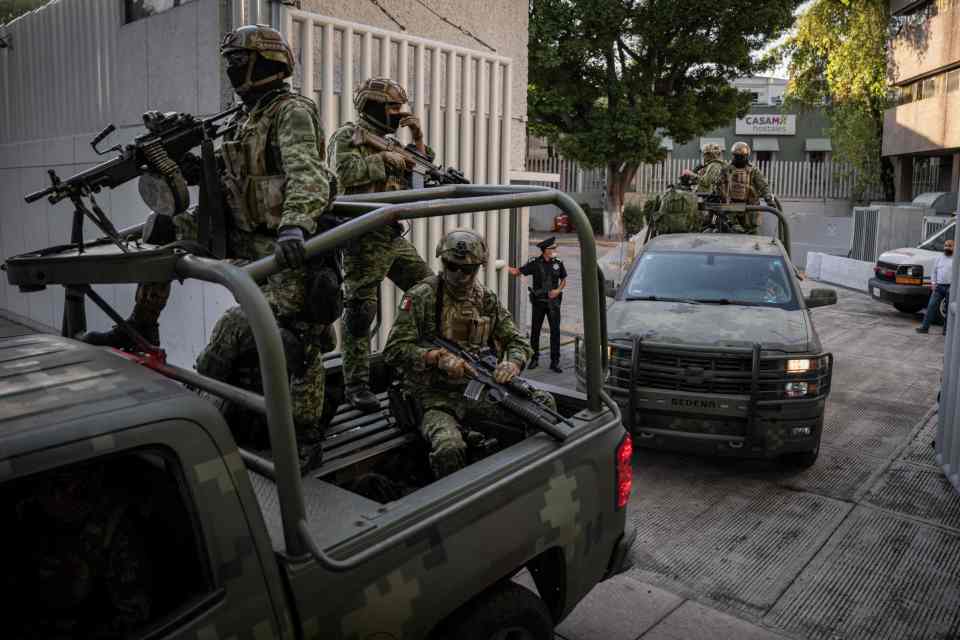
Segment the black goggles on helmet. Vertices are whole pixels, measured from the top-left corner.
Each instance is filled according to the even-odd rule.
[[[453,263],[443,259],[443,264],[445,269],[454,272],[461,272],[468,275],[477,273],[481,265],[477,264],[463,264]]]

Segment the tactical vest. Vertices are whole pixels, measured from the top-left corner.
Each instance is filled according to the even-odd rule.
[[[695,233],[701,231],[701,218],[698,207],[697,195],[688,190],[671,187],[661,198],[661,203],[655,221],[657,233]]]
[[[437,277],[435,315],[436,329],[439,335],[456,343],[466,350],[476,353],[490,346],[495,317],[484,314],[483,304],[485,295],[482,286],[475,284],[467,294],[461,299],[454,298],[442,282],[442,277]]]
[[[751,165],[741,168],[734,167],[729,177],[728,196],[732,202],[742,202],[750,204],[756,204],[757,200],[757,196],[752,184],[752,180],[754,168]]]
[[[312,101],[300,95],[288,92],[279,94],[263,107],[258,107],[241,119],[236,131],[222,146],[222,154],[225,166],[224,179],[227,201],[236,227],[242,231],[251,232],[265,228],[273,230],[279,226],[283,212],[287,177],[282,170],[282,156],[276,140],[275,124],[283,109],[298,103],[308,109],[316,127],[318,151],[321,159],[325,157],[322,130],[316,108]]]
[[[723,169],[723,162],[719,160],[711,160],[699,173],[699,178],[696,190],[699,193],[713,194],[718,188]]]

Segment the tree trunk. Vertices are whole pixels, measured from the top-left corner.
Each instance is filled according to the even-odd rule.
[[[896,198],[895,180],[894,167],[890,157],[881,157],[881,183],[884,194],[885,201],[894,202]]]
[[[630,163],[610,162],[607,167],[606,194],[604,209],[604,219],[609,221],[609,227],[605,229],[606,236],[620,239],[623,234],[623,217],[624,195],[627,187],[632,181],[636,173],[638,165]]]

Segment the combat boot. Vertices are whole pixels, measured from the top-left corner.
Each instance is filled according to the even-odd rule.
[[[526,368],[529,370],[532,370],[538,368],[539,364],[537,358],[533,358],[529,363]]]
[[[354,408],[364,413],[373,413],[380,410],[380,403],[376,396],[372,393],[366,385],[359,385],[355,386],[348,386],[345,393],[347,402]]]
[[[300,473],[301,477],[305,476],[311,471],[321,466],[323,458],[322,445],[322,434],[318,432],[312,432],[308,434],[297,434],[297,443]]]
[[[89,331],[79,338],[83,341],[94,346],[105,346],[128,351],[138,351],[137,346],[133,340],[119,325],[115,325],[111,330],[103,332]],[[136,322],[132,318],[127,321],[130,326],[152,345],[159,346],[160,342],[158,322]]]

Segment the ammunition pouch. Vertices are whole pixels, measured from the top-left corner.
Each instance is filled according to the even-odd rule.
[[[388,397],[390,412],[401,429],[418,431],[422,420],[423,410],[419,401],[399,380],[394,380],[388,389]]]

